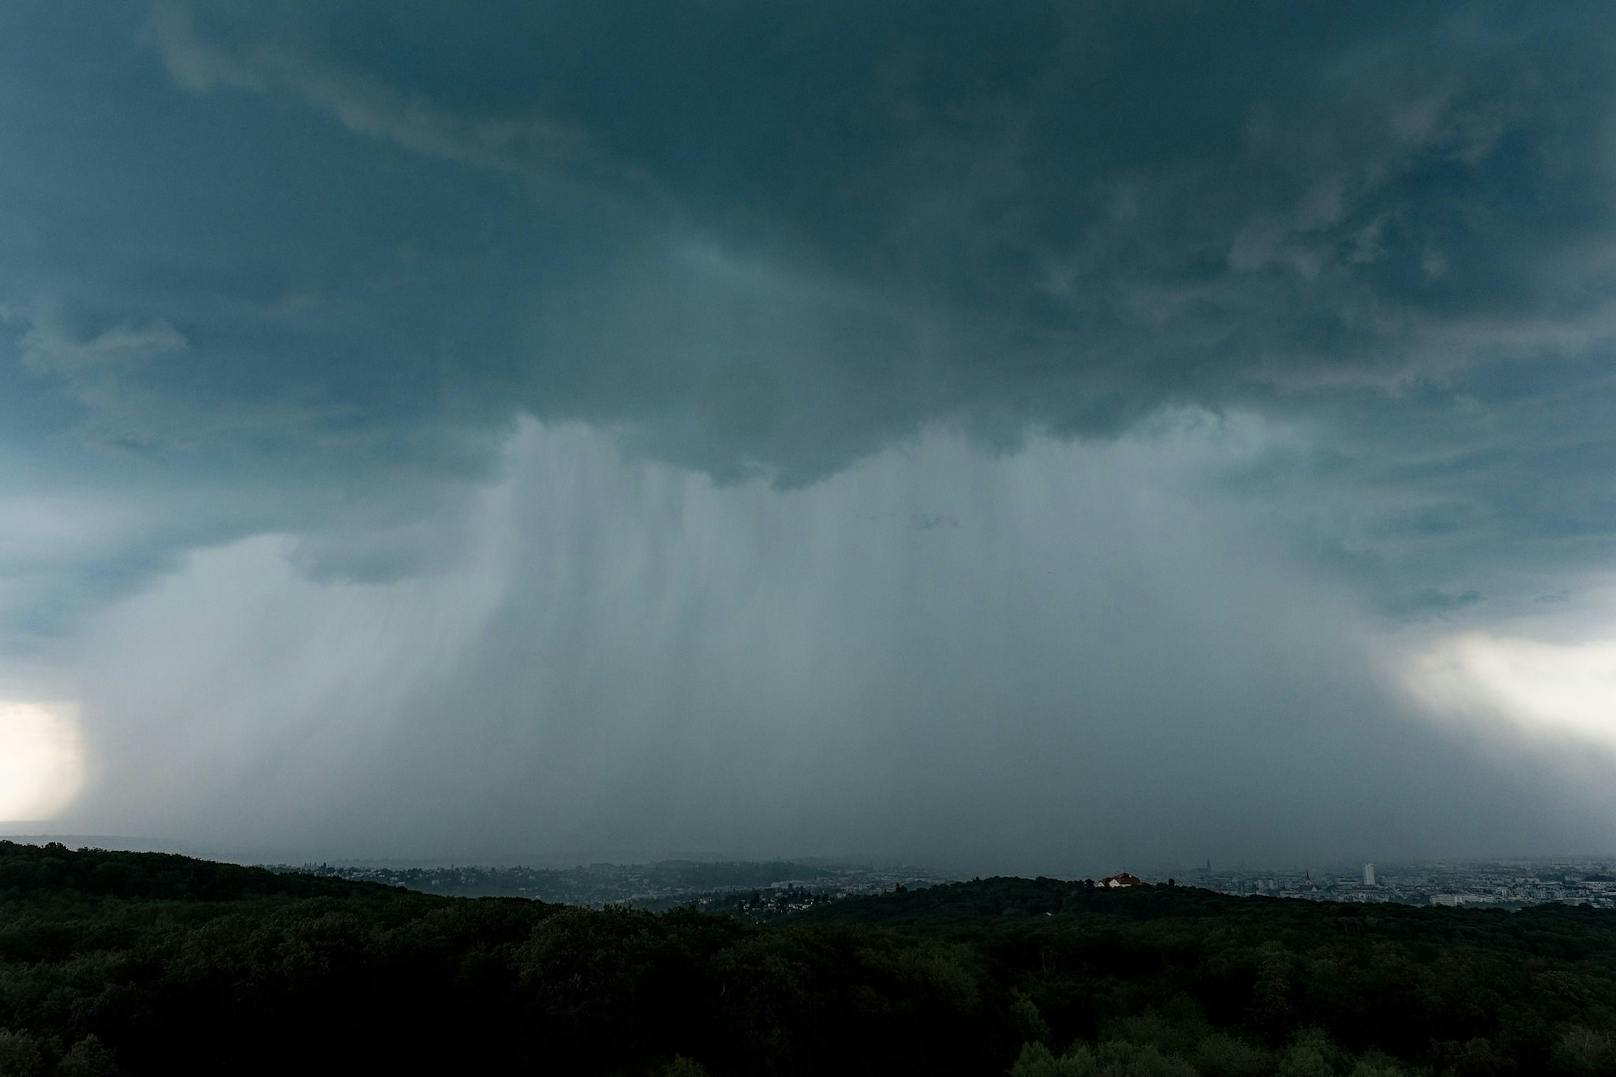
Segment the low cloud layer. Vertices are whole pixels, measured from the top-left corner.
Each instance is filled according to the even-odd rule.
[[[0,682],[18,699],[78,700],[92,776],[73,810],[84,825],[264,848],[500,855],[571,848],[814,850],[1096,866],[1104,857],[1475,851],[1591,847],[1611,806],[1570,760],[1600,729],[1497,717],[1559,707],[1526,675],[1495,685],[1473,640],[1593,648],[1616,633],[1606,580],[1616,543],[1613,353],[1616,156],[1611,14],[1600,6],[1342,9],[1022,6],[1014,14],[931,5],[716,5],[694,14],[649,4],[443,11],[165,2],[148,9],[62,6],[0,13],[0,354]]]

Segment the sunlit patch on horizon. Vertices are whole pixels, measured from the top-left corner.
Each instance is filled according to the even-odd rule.
[[[1416,657],[1405,669],[1405,681],[1412,693],[1432,710],[1447,717],[1504,720],[1526,733],[1580,736],[1616,751],[1616,639],[1555,643],[1474,632],[1446,638]]]
[[[12,701],[0,701],[0,823],[34,822],[52,818],[71,803],[81,790],[84,778],[84,759],[79,729],[70,708]]]

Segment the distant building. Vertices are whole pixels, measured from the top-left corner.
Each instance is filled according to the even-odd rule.
[[[1373,863],[1366,863],[1363,868],[1363,885],[1372,887],[1376,885],[1375,869]]]
[[[1112,888],[1133,887],[1143,885],[1143,880],[1132,874],[1123,872],[1112,876],[1102,879],[1099,885],[1106,888]]]

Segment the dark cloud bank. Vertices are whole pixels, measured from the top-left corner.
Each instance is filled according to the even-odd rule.
[[[1616,118],[1608,7],[1192,5],[740,4],[485,7],[253,4],[16,8],[0,14],[0,560],[0,672],[17,693],[79,701],[93,768],[76,819],[232,849],[499,857],[590,850],[868,853],[1001,868],[1093,870],[1125,858],[1339,858],[1608,846],[1610,741],[1598,729],[1521,725],[1507,698],[1434,715],[1416,680],[1451,638],[1547,639],[1573,665],[1611,629]]]

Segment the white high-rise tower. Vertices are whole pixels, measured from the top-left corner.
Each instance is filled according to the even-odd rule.
[[[1363,868],[1363,884],[1366,886],[1376,886],[1375,873],[1375,869],[1373,863],[1366,863]]]

